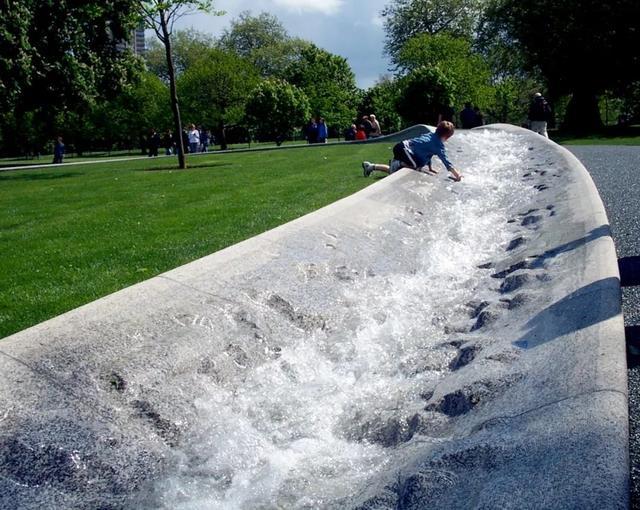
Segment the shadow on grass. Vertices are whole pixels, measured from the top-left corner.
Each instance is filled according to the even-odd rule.
[[[27,173],[15,175],[0,175],[0,181],[27,181],[50,180],[74,177],[80,176],[85,174],[79,172],[69,172],[65,173],[43,173],[39,174],[33,173]]]
[[[208,163],[188,164],[187,170],[197,169],[218,167],[229,166],[233,166],[233,164],[228,162],[222,163],[217,162],[215,163]],[[149,172],[172,171],[179,171],[180,169],[176,166],[160,166],[148,168],[138,169],[134,171],[141,172]]]

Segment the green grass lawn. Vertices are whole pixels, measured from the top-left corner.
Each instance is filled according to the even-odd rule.
[[[0,239],[2,266],[0,273],[0,338],[23,329],[120,289],[216,251],[296,218],[355,192],[374,181],[362,177],[360,162],[364,159],[386,161],[390,156],[390,143],[371,145],[331,146],[263,152],[202,156],[190,159],[190,169],[182,171],[175,170],[175,159],[142,160],[5,172],[0,174]]]

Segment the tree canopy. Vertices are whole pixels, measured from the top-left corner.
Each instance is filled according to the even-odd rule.
[[[439,115],[444,113],[446,108],[450,107],[454,104],[453,85],[450,79],[437,67],[420,67],[399,80],[400,93],[396,104],[399,114],[410,124],[425,124],[436,125]]]
[[[379,80],[375,85],[371,87],[363,93],[358,109],[358,119],[363,115],[369,115],[374,113],[381,126],[382,132],[391,132],[398,131],[402,126],[402,120],[397,110],[396,106],[398,102],[400,93],[400,89],[397,81],[388,76]]]
[[[596,96],[608,89],[615,89],[622,85],[640,78],[640,12],[637,0],[614,0],[605,2],[593,0],[539,0],[535,2],[524,2],[517,0],[492,0],[487,13],[487,19],[483,31],[501,39],[521,54],[526,68],[529,72],[540,71],[547,83],[551,94],[556,97],[566,94],[573,94],[573,109],[570,105],[567,122],[575,127],[596,127],[600,122]]]
[[[114,95],[131,79],[135,71],[135,60],[129,52],[119,48],[119,43],[127,39],[136,22],[135,7],[129,0],[114,0],[107,2],[74,2],[67,0],[44,2],[34,0],[4,1],[0,23],[0,106],[4,109],[15,108],[21,111],[42,110],[42,114],[52,118],[56,113],[68,107],[88,104],[97,97]]]
[[[216,128],[222,124],[234,124],[240,122],[244,114],[244,106],[252,90],[258,82],[259,78],[257,71],[247,60],[232,53],[224,52],[218,49],[209,49],[196,60],[178,77],[177,85],[182,104],[182,113],[187,122],[202,124],[209,128]]]
[[[249,11],[243,11],[237,19],[232,21],[230,28],[225,30],[218,41],[218,45],[221,49],[233,52],[248,59],[255,65],[263,77],[283,77],[285,69],[293,63],[300,60],[302,52],[310,43],[301,39],[291,37],[277,18],[271,14],[263,12],[253,17]]]
[[[275,140],[280,141],[291,134],[295,128],[303,125],[310,114],[309,102],[305,94],[301,90],[285,81],[277,79],[266,79],[261,82],[252,93],[246,108],[248,124],[252,127],[257,138],[261,140]]]
[[[216,46],[216,41],[214,37],[208,34],[194,30],[178,30],[173,34],[172,41],[172,53],[176,76],[178,76],[187,69],[194,63],[201,58],[202,55]],[[145,55],[145,59],[148,69],[166,82],[168,82],[168,70],[165,49],[164,45],[154,39],[147,43]]]
[[[479,54],[473,51],[471,42],[466,38],[455,37],[445,33],[434,34],[423,34],[409,39],[398,53],[397,62],[399,69],[403,71],[409,71],[422,67],[436,67],[451,81],[452,93],[458,104],[469,102],[486,108],[490,94],[490,82],[491,72],[486,60]]]
[[[424,33],[431,34],[446,33],[453,36],[471,38],[476,26],[485,0],[449,0],[445,2],[438,0],[394,0],[380,12],[384,20],[384,26],[386,33],[385,51],[391,58],[392,62],[396,63],[397,56],[407,41],[413,37]]]
[[[244,11],[238,15],[237,19],[231,21],[231,28],[224,30],[219,40],[220,47],[224,49],[233,51],[241,56],[250,57],[256,49],[280,44],[289,39],[287,32],[278,18],[271,14],[263,12],[256,16],[252,16],[250,11]]]
[[[312,44],[310,44],[302,50],[300,61],[290,65],[284,73],[287,81],[303,90],[309,99],[312,114],[326,117],[328,122],[342,126],[349,125],[355,116],[358,97],[358,92],[354,74],[345,58],[332,54]]]

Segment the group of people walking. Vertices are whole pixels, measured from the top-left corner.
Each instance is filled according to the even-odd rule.
[[[304,129],[304,134],[305,138],[309,144],[322,143],[327,143],[329,135],[328,127],[324,118],[322,116],[317,118],[311,118]]]
[[[348,128],[343,133],[345,141],[364,140],[377,137],[382,135],[381,126],[374,113],[369,115],[364,115],[356,121]],[[322,143],[327,143],[329,136],[329,129],[325,119],[322,116],[317,118],[311,118],[305,126],[303,130],[304,136],[309,144]]]
[[[367,115],[363,115],[357,124],[353,123],[344,133],[344,137],[346,141],[361,140],[378,137],[382,135],[381,126],[374,113]]]
[[[182,130],[182,142],[186,153],[197,153],[208,152],[210,146],[215,144],[215,138],[208,129],[202,127],[198,128],[195,124],[189,124],[187,128]],[[169,129],[161,136],[155,129],[151,129],[146,141],[146,147],[149,158],[158,156],[159,148],[163,147],[165,151],[165,155],[171,155],[179,151],[179,140]]]

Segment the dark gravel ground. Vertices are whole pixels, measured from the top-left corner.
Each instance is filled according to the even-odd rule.
[[[589,171],[599,191],[607,211],[617,252],[619,258],[630,256],[640,256],[640,147],[624,146],[572,146],[567,148],[577,156]],[[640,356],[628,352],[629,411],[630,427],[631,498],[631,509],[640,509]],[[623,288],[623,312],[626,326],[640,326],[640,287]]]

